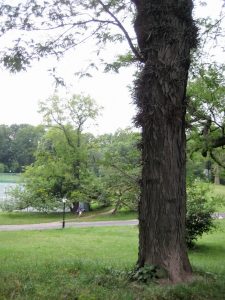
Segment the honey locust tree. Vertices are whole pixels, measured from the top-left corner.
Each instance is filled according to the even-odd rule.
[[[98,49],[102,48],[107,41],[114,43],[124,40],[128,41],[129,51],[119,57],[118,64],[125,65],[132,61],[139,63],[139,77],[136,83],[134,99],[137,105],[138,111],[136,122],[142,129],[142,140],[140,144],[142,151],[142,177],[140,181],[141,191],[139,206],[139,247],[138,268],[148,265],[158,266],[167,270],[170,279],[174,282],[179,282],[185,280],[191,272],[191,267],[188,259],[185,242],[185,213],[186,209],[185,174],[185,129],[186,89],[190,59],[190,50],[196,46],[196,28],[192,18],[193,0],[135,0],[131,1],[105,0],[48,0],[42,1],[28,0],[24,2],[17,0],[18,5],[13,6],[10,1],[5,0],[1,5],[1,13],[4,21],[1,29],[2,39],[9,47],[1,52],[1,61],[5,66],[13,71],[18,71],[27,67],[33,59],[38,59],[45,56],[54,55],[58,58],[68,50],[92,38],[96,40]],[[13,33],[16,37],[13,42],[9,42],[9,38]],[[130,24],[134,25],[132,30]]]

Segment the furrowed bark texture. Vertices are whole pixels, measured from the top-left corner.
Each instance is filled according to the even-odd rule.
[[[135,24],[135,28],[141,53],[144,58],[144,65],[141,73],[136,83],[136,89],[135,100],[139,110],[136,120],[142,128],[142,160],[143,164],[141,186],[141,198],[139,206],[139,222],[140,226],[139,241],[139,253],[138,266],[142,267],[146,264],[156,265],[165,268],[168,272],[170,279],[175,282],[183,281],[191,272],[191,267],[188,259],[185,241],[186,188],[185,183],[185,149],[186,145],[185,130],[185,121],[186,105],[185,98],[191,48],[195,47],[197,31],[192,19],[192,0],[135,0],[137,14]]]

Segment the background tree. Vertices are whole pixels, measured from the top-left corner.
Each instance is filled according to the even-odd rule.
[[[99,162],[101,179],[110,200],[110,204],[113,205],[113,214],[121,207],[125,207],[131,210],[137,210],[137,207],[140,193],[138,184],[140,175],[140,152],[136,149],[140,138],[140,134],[133,132],[129,129],[124,130],[119,130],[113,134],[106,134],[97,138],[97,144],[99,148]]]
[[[215,65],[213,64],[208,67],[200,66],[198,76],[189,82],[188,88],[189,102],[188,106],[187,123],[188,151],[191,157],[193,157],[193,153],[199,151],[205,159],[205,162],[211,161],[214,165],[212,169],[214,177],[218,180],[219,170],[220,167],[224,168],[225,166],[224,162],[225,156],[224,148],[225,142],[225,109],[224,111],[225,103],[225,88],[224,65]]]
[[[82,174],[86,169],[87,160],[85,146],[84,141],[86,140],[82,138],[82,132],[85,126],[87,126],[89,121],[94,121],[97,117],[99,113],[100,107],[88,96],[77,95],[73,95],[70,99],[64,98],[60,98],[56,95],[52,96],[46,101],[40,103],[40,112],[43,116],[44,120],[48,126],[53,126],[62,132],[66,140],[67,145],[70,147],[73,154],[71,164],[73,172],[73,195],[75,200],[73,203],[73,211],[76,212],[79,202],[83,200],[80,193],[82,186]],[[78,193],[75,196],[75,191]]]
[[[28,166],[22,176],[23,182],[22,186],[16,188],[10,193],[13,199],[14,199],[9,207],[13,207],[15,209],[23,209],[28,207],[32,207],[38,210],[45,211],[51,211],[55,209],[61,208],[62,203],[62,199],[65,195],[67,198],[67,206],[70,207],[71,211],[74,211],[74,203],[81,202],[88,202],[92,200],[92,179],[94,175],[88,161],[89,157],[88,152],[89,137],[88,139],[84,133],[80,136],[83,146],[76,151],[68,145],[67,140],[63,132],[55,127],[51,127],[44,135],[39,144],[36,153],[36,160],[32,165]],[[73,164],[77,155],[79,155],[80,163],[79,180],[74,174],[74,169]],[[77,132],[69,126],[67,124],[66,131],[70,136],[71,142],[75,142],[77,138]],[[82,158],[80,155],[79,151],[82,151]]]
[[[44,132],[44,128],[41,126],[34,126],[26,124],[22,124],[18,125],[14,124],[9,126],[5,125],[0,125],[0,162],[4,165],[3,172],[11,172],[15,173],[22,172],[24,168],[34,162],[35,158],[34,154],[37,148],[38,143],[40,139]]]
[[[3,172],[7,172],[10,170],[10,166],[12,161],[12,153],[10,135],[10,130],[8,126],[6,125],[0,125],[0,161],[2,165],[2,170]]]
[[[27,124],[22,124],[20,125],[14,125],[10,126],[11,132],[12,152],[14,153],[14,157],[15,163],[16,161],[18,165],[17,169],[14,169],[15,172],[22,172],[26,166],[28,166],[34,162],[35,158],[35,152],[37,148],[39,142],[44,133],[44,127],[40,125],[41,126],[34,126]],[[13,126],[15,130],[15,134],[12,129]],[[18,127],[17,129],[15,128]]]

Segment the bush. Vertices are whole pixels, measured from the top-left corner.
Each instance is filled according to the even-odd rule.
[[[193,248],[195,242],[197,238],[201,237],[203,233],[207,233],[208,232],[215,227],[213,222],[213,218],[212,214],[215,212],[215,208],[216,198],[211,195],[209,185],[196,181],[189,184],[187,188],[187,203],[186,226],[186,241],[188,248]]]

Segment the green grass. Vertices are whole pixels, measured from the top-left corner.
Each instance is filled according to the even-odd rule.
[[[96,214],[94,213],[89,215],[84,214],[81,218],[78,218],[80,222],[81,221],[105,221],[122,220],[126,220],[137,219],[137,212],[129,211],[119,211],[115,214],[112,214],[111,211],[106,212],[104,213],[100,213]]]
[[[225,185],[216,185],[214,184],[212,185],[215,192],[215,193],[220,194],[225,197]]]
[[[36,224],[43,223],[54,222],[62,220],[62,213],[49,213],[27,212],[0,212],[0,225],[10,225],[29,224]]]
[[[213,193],[220,196],[220,200],[221,200],[219,204],[218,204],[216,208],[217,212],[225,212],[225,185],[218,185],[212,184],[210,185]]]
[[[14,173],[0,173],[0,183],[16,183],[20,182],[21,179],[20,174]]]
[[[0,232],[0,300],[14,299],[19,300],[58,300],[62,299],[71,300],[106,300],[136,300],[140,299],[169,300],[223,300],[225,293],[225,233],[225,221],[218,221],[221,229],[212,234],[203,236],[196,249],[190,252],[190,258],[195,271],[201,272],[202,277],[192,283],[169,286],[161,286],[154,284],[148,285],[133,283],[127,280],[126,272],[134,266],[137,257],[138,235],[137,227],[89,228],[42,231]]]
[[[51,213],[25,212],[0,212],[0,225],[12,225],[27,224],[46,223],[51,222],[62,221],[62,213]],[[134,212],[126,211],[119,211],[116,215],[112,215],[108,207],[107,209],[100,209],[85,213],[80,217],[76,214],[66,213],[66,221],[85,222],[89,221],[122,220],[136,219],[138,215]]]
[[[206,234],[198,240],[197,247],[196,249],[190,252],[190,255],[192,262],[198,270],[203,270],[207,272],[211,272],[213,274],[218,276],[221,275],[225,275],[225,264],[220,262],[225,261],[225,220],[218,221],[217,219],[216,224],[216,229],[210,234]]]

